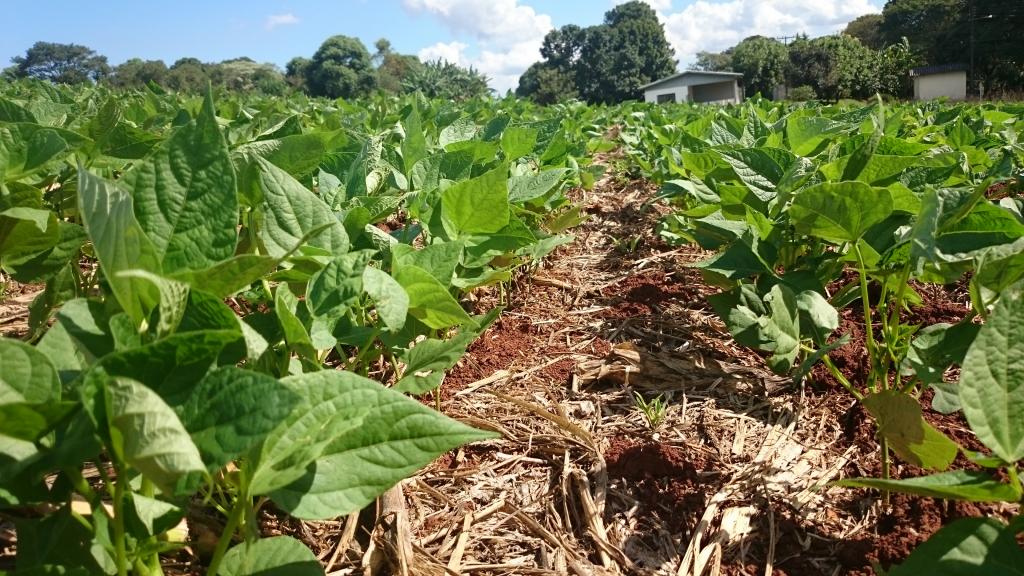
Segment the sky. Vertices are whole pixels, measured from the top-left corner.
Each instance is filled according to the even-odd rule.
[[[4,0],[4,34],[0,36],[0,68],[38,41],[83,44],[106,56],[115,65],[133,57],[164,60],[169,65],[182,56],[213,62],[242,56],[282,66],[294,56],[310,57],[325,38],[339,33],[360,38],[372,53],[375,40],[387,37],[397,52],[418,55],[423,60],[445,59],[464,66],[472,65],[491,79],[491,87],[500,93],[516,87],[519,75],[532,63],[540,59],[539,48],[547,31],[570,23],[585,26],[601,23],[604,12],[621,2],[614,0],[192,0],[158,1],[101,0],[95,3],[78,0]],[[682,69],[693,62],[698,51],[721,51],[754,34],[777,37],[805,33],[813,37],[841,30],[847,22],[861,15],[880,11],[885,0],[644,0],[656,10]]]

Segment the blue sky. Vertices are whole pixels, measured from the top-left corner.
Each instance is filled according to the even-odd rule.
[[[492,79],[492,86],[500,91],[514,87],[519,74],[540,56],[537,51],[544,34],[551,28],[569,24],[589,25],[599,23],[615,0],[209,0],[141,1],[6,0],[4,34],[0,36],[0,64],[4,65],[39,40],[87,45],[117,64],[129,58],[161,59],[168,63],[187,55],[211,62],[241,56],[282,66],[293,56],[310,56],[324,39],[337,33],[359,37],[371,51],[374,40],[386,36],[396,50],[426,59],[443,58],[478,68]],[[683,67],[701,50],[722,50],[753,33],[776,35],[806,32],[814,35],[833,32],[855,16],[880,9],[881,0],[645,0],[657,10]]]

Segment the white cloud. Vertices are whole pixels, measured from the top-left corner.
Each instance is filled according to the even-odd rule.
[[[463,66],[465,61],[464,51],[468,48],[467,44],[457,41],[446,43],[440,42],[422,49],[418,52],[417,57],[424,62],[440,60]]]
[[[471,53],[468,44],[458,41],[437,43],[421,50],[418,55],[421,60],[445,59],[463,66],[472,66],[490,78],[492,87],[500,94],[517,86],[519,75],[531,64],[540,59],[539,50],[545,34],[553,28],[550,16],[538,13],[531,7],[520,4],[519,0],[404,0],[405,7],[414,12],[425,12],[441,20],[452,32],[476,40],[476,50]]]
[[[272,30],[280,26],[292,25],[300,23],[300,19],[292,13],[288,13],[271,15],[267,16],[264,22],[264,26],[266,30]]]
[[[664,24],[667,38],[676,50],[676,55],[682,68],[693,62],[698,51],[717,52],[733,46],[748,36],[757,35],[776,37],[805,33],[812,37],[833,33],[842,30],[848,22],[863,14],[880,12],[879,0],[730,0],[722,2],[699,0],[676,12],[668,12],[659,8],[659,18]],[[664,0],[644,0],[653,6],[671,4]]]

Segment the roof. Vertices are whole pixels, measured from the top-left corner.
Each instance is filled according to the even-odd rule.
[[[684,70],[684,71],[678,73],[655,81],[641,86],[638,88],[642,90],[688,75],[720,76],[724,78],[741,78],[744,74],[733,72],[711,71]]]
[[[947,73],[952,72],[967,71],[969,66],[959,63],[949,63],[951,64],[932,65],[913,68],[910,71],[910,76],[923,76]]]

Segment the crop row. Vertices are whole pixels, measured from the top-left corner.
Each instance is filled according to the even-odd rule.
[[[660,223],[660,235],[671,242],[696,244],[714,254],[697,265],[707,280],[722,289],[710,303],[737,342],[765,352],[772,369],[802,382],[818,363],[873,416],[880,445],[881,477],[846,479],[841,485],[895,491],[956,500],[1019,503],[1024,493],[1017,466],[1024,457],[1024,221],[1024,147],[1017,136],[1024,128],[1024,107],[1007,105],[943,105],[789,106],[762,100],[729,109],[682,107],[638,109],[622,117],[621,138],[633,169],[661,184],[661,196],[677,209]],[[1014,540],[1021,526],[991,518],[969,518],[950,523],[889,574],[947,573],[956,566],[994,574],[1024,563],[1024,554]],[[972,308],[961,322],[924,325],[910,321],[908,311],[922,304],[927,287],[959,284],[967,285]],[[931,390],[933,409],[943,413],[961,412],[987,453],[968,451],[924,419],[921,404],[924,391]],[[842,372],[829,355],[850,342],[851,328],[840,323],[843,309],[860,324],[867,367],[862,373]],[[932,474],[900,480],[889,475],[892,455]],[[954,461],[962,452],[968,465],[953,470]]]
[[[268,503],[300,520],[333,518],[358,511],[403,478],[457,445],[493,436],[440,414],[407,395],[436,394],[444,375],[499,312],[471,315],[459,301],[468,290],[501,283],[572,238],[563,232],[581,219],[563,192],[570,186],[592,184],[596,172],[586,164],[587,146],[601,145],[600,132],[581,122],[563,121],[560,109],[542,110],[513,100],[456,106],[420,98],[383,99],[358,105],[294,99],[187,98],[164,93],[155,86],[144,92],[112,93],[100,88],[70,90],[46,84],[17,83],[0,96],[0,267],[5,281],[45,286],[32,303],[25,338],[0,338],[0,507],[17,523],[17,574],[161,574],[161,557],[184,546],[173,531],[195,501],[220,512],[224,527],[208,561],[208,574],[323,573],[318,561],[300,541],[285,536],[261,539],[258,512]]]

